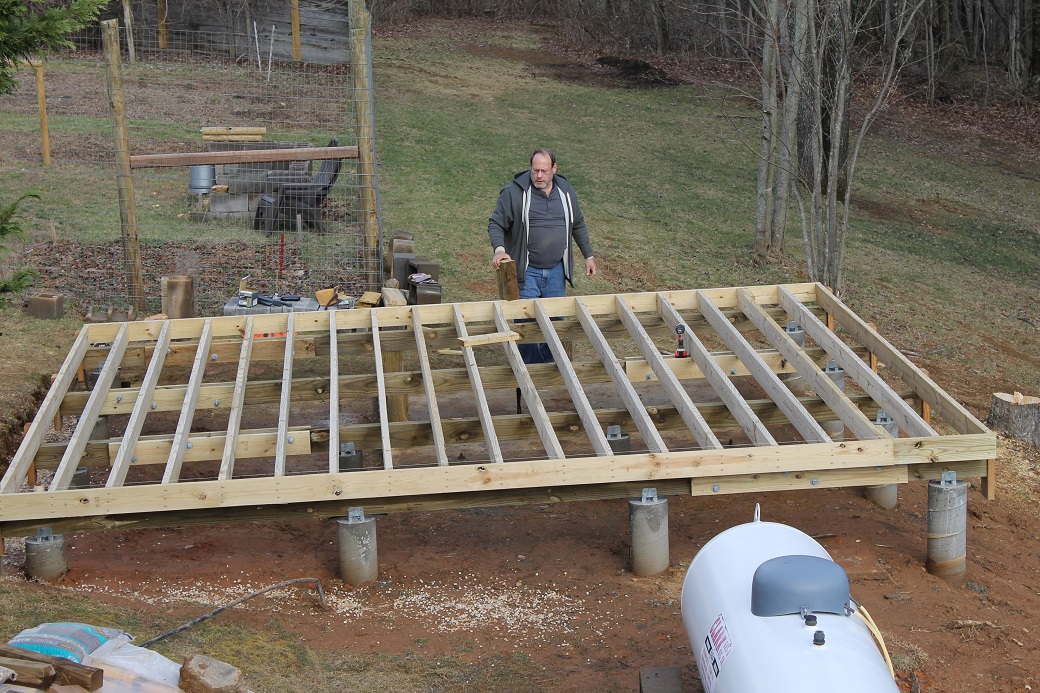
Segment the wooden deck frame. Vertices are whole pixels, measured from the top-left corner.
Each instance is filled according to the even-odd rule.
[[[80,530],[301,516],[340,516],[353,504],[372,512],[629,496],[633,488],[654,484],[663,492],[700,495],[897,483],[938,477],[945,470],[982,478],[990,492],[996,436],[820,284],[730,288],[95,325],[84,326],[0,483],[0,534],[31,534],[38,526]],[[426,397],[426,419],[392,422],[387,418],[387,395]],[[381,453],[361,471],[339,472],[338,453],[342,439]],[[375,398],[379,421],[345,422],[340,416],[343,398]],[[190,432],[197,410],[230,408],[226,431]],[[126,432],[117,439],[89,440],[96,419],[102,416],[127,416]],[[557,363],[527,365],[519,357],[516,342],[547,342]],[[295,420],[292,404],[328,400],[328,426]],[[637,434],[631,454],[613,454],[603,430],[616,423]],[[521,388],[528,413],[502,413],[489,391]],[[80,417],[67,443],[46,443],[43,439],[57,414]],[[837,390],[819,368],[829,357],[837,360],[855,385],[847,394]],[[382,368],[383,348],[409,352],[417,367],[394,374]],[[108,469],[103,485],[68,488],[78,465]],[[473,413],[445,418],[445,394],[471,391]],[[26,493],[23,482],[30,466],[55,472],[45,492]],[[777,376],[797,371],[807,378],[816,394],[796,398]],[[203,382],[207,364],[233,359],[235,381]],[[786,319],[797,320],[815,344],[801,349],[778,326]],[[898,420],[902,437],[891,438],[870,421],[880,408]],[[93,390],[76,391],[76,373],[104,360]],[[678,323],[685,325],[690,359],[668,356]],[[243,427],[245,408],[265,407],[273,427]],[[845,441],[830,442],[819,422],[843,421],[852,435]],[[916,409],[926,406],[956,433],[940,436]],[[270,361],[279,369],[280,380],[250,380],[251,369]],[[327,375],[302,374],[305,359],[328,358]],[[526,457],[505,459],[500,441],[521,442]],[[569,359],[563,337],[576,342],[576,353],[596,353],[595,360]],[[624,407],[593,406],[593,398],[613,395]],[[460,358],[435,352],[463,338]],[[874,356],[884,364],[888,381],[869,368]],[[112,387],[120,368],[132,387]],[[821,317],[832,317],[845,334],[837,335]],[[153,430],[165,420],[174,422],[166,433]],[[725,344],[728,351],[708,351],[711,342]],[[312,461],[327,448],[328,464]]]

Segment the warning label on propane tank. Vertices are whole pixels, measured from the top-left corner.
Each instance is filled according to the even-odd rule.
[[[710,627],[699,654],[698,665],[701,679],[707,693],[713,693],[717,679],[725,662],[733,648],[733,644],[722,614],[720,613]]]

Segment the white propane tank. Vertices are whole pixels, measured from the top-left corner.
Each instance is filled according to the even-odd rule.
[[[899,693],[898,687],[865,621],[855,612],[859,607],[851,600],[847,575],[819,543],[797,529],[778,523],[761,522],[757,505],[753,522],[728,529],[710,540],[695,556],[685,577],[681,598],[682,617],[706,693]]]

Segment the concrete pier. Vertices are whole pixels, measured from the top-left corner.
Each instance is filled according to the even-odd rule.
[[[670,563],[669,550],[668,510],[667,499],[657,499],[656,489],[644,489],[642,499],[629,501],[631,539],[631,566],[634,573],[640,576],[650,576],[658,574],[667,569]]]
[[[338,528],[338,553],[340,578],[346,583],[357,586],[374,581],[378,578],[378,559],[376,526],[375,517],[366,517],[362,507],[350,508],[348,518],[337,518]]]

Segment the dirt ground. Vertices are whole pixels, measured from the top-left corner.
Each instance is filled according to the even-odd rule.
[[[257,626],[275,615],[308,646],[364,653],[454,654],[469,662],[521,654],[545,674],[541,682],[525,682],[521,690],[638,691],[640,668],[683,666],[689,691],[700,691],[679,609],[682,579],[698,548],[724,529],[752,519],[755,503],[762,503],[762,519],[790,524],[815,537],[849,574],[853,597],[869,608],[885,636],[904,691],[1028,691],[1040,685],[1040,657],[1035,616],[1040,610],[1036,450],[1003,441],[998,501],[986,502],[974,488],[969,497],[967,587],[954,587],[924,570],[928,491],[923,483],[900,486],[900,508],[888,512],[870,504],[853,489],[704,498],[676,497],[669,499],[671,568],[657,577],[639,578],[629,572],[628,503],[620,500],[389,515],[377,519],[380,563],[379,582],[355,589],[337,580],[336,522],[306,521],[87,534],[70,538],[69,572],[58,584],[63,588],[144,613],[174,609],[187,620],[258,588],[297,577],[320,578],[332,610],[322,610],[310,589],[290,588],[251,601],[218,617]],[[10,542],[5,572],[17,571],[22,558],[16,542]]]

